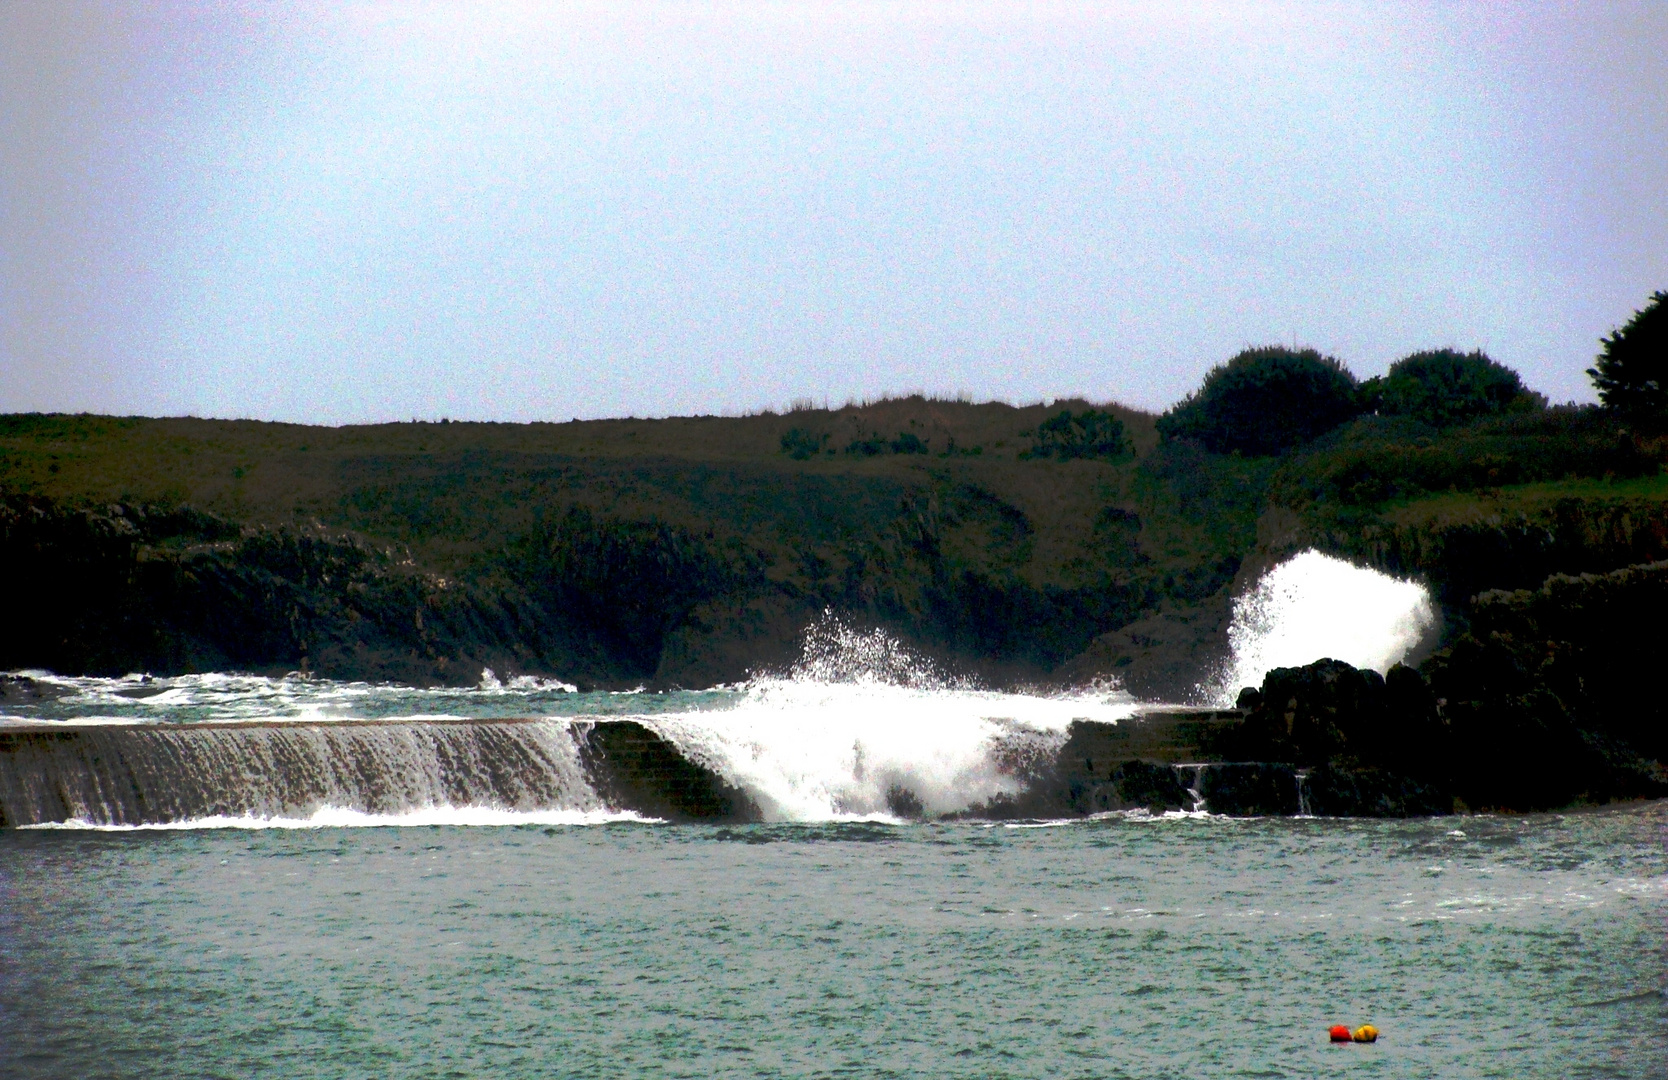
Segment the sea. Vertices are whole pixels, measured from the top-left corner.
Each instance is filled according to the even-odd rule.
[[[803,660],[791,670],[705,691],[582,692],[561,680],[483,676],[475,687],[432,689],[234,673],[100,679],[27,672],[56,696],[3,710],[0,728],[200,733],[190,763],[159,737],[155,768],[213,769],[254,791],[272,769],[321,769],[305,806],[252,797],[236,812],[122,818],[94,799],[65,819],[0,831],[0,1077],[623,1077],[1543,1078],[1668,1077],[1668,802],[1563,813],[1406,819],[1232,818],[1199,811],[1115,813],[1065,821],[943,820],[1008,790],[1015,746],[1051,746],[1075,719],[1117,723],[1144,708],[1111,682],[1067,693],[990,689],[934,671],[885,634],[830,622],[808,637]],[[631,718],[747,792],[766,818],[760,824],[673,824],[608,806],[571,765],[575,725]],[[1320,636],[1300,580],[1240,623],[1232,684]],[[524,717],[513,759],[548,782],[473,787],[450,774],[490,768],[459,732]],[[1381,631],[1364,645],[1393,660],[1417,639],[1429,598],[1369,581],[1382,597]],[[1322,566],[1316,593],[1360,623],[1365,605]],[[1331,1043],[1328,1028],[1374,1025],[1377,1042]],[[918,809],[907,820],[892,811],[900,786]]]

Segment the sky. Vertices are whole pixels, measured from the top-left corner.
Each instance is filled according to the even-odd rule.
[[[1161,411],[1242,347],[1293,342],[1339,356],[1362,378],[1421,348],[1483,349],[1555,401],[1593,399],[1584,373],[1604,336],[1668,285],[1668,5],[1400,3],[443,3],[169,3],[0,0],[0,410],[231,417],[337,424],[420,418],[527,420],[727,413],[918,392],[1024,402],[1079,396]]]

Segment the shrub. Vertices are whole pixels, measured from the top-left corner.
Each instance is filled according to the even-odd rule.
[[[1662,417],[1668,413],[1668,292],[1658,291],[1651,296],[1651,301],[1624,326],[1602,340],[1603,347],[1595,367],[1587,371],[1604,406],[1634,417]]]
[[[1272,455],[1315,438],[1357,415],[1361,410],[1356,380],[1338,360],[1309,349],[1298,351],[1276,346],[1246,350],[1208,373],[1200,388],[1157,420],[1158,432],[1166,439],[1189,439],[1218,454],[1236,451],[1255,456]]]
[[[896,439],[887,444],[894,454],[928,454],[927,443],[912,433],[901,432]]]
[[[795,460],[806,460],[820,453],[828,438],[827,434],[821,434],[798,428],[792,428],[783,434],[780,441],[781,451]]]
[[[1385,377],[1372,379],[1362,386],[1362,397],[1367,408],[1388,416],[1407,416],[1440,429],[1511,411],[1536,411],[1545,407],[1545,397],[1525,388],[1516,372],[1494,361],[1480,351],[1464,354],[1448,349],[1415,353],[1394,363]]]
[[[1090,409],[1075,416],[1067,409],[1039,424],[1034,433],[1035,442],[1029,450],[1021,454],[1021,458],[1055,458],[1062,461],[1078,458],[1115,458],[1131,451],[1131,445],[1125,434],[1122,422],[1108,413]]]
[[[896,454],[927,454],[929,450],[927,442],[912,433],[901,432],[896,439],[888,440],[876,433],[865,439],[852,440],[845,448],[844,452],[849,455],[856,455],[868,457],[889,453]]]

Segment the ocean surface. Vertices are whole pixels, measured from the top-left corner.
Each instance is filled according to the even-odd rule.
[[[1571,815],[1378,821],[1121,816],[1053,826],[844,822],[721,827],[646,824],[29,830],[0,833],[0,1074],[9,1077],[1446,1077],[1659,1077],[1668,1073],[1668,1013],[1664,1004],[1668,805],[1650,804]],[[1375,1045],[1329,1045],[1327,1026],[1373,1022],[1384,1034]]]

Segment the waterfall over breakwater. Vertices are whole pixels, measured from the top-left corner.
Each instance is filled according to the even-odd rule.
[[[1437,614],[1429,593],[1422,585],[1364,568],[1311,549],[1286,560],[1265,574],[1250,591],[1235,600],[1229,632],[1232,659],[1210,694],[1221,703],[1230,704],[1241,687],[1259,685],[1272,668],[1304,665],[1326,657],[1383,672],[1408,655],[1437,625]]]
[[[306,819],[326,810],[387,817],[436,807],[474,807],[526,812],[556,810],[586,813],[604,809],[582,766],[571,725],[559,722],[443,722],[411,723],[348,722],[327,724],[147,725],[0,731],[0,825],[76,820],[117,826],[205,819]]]

